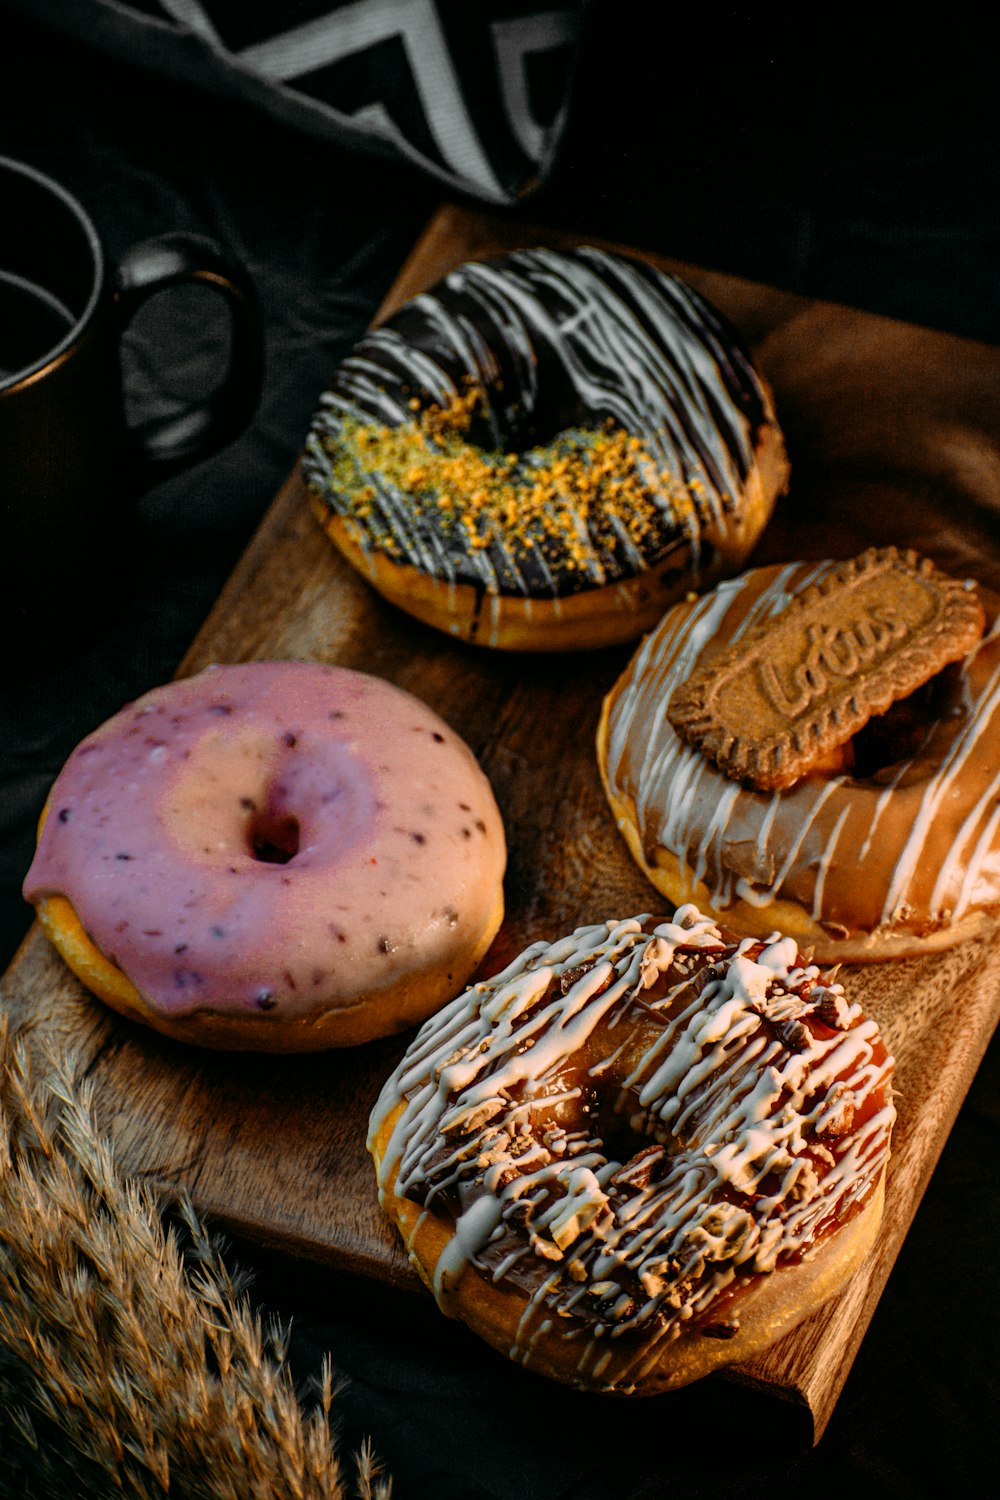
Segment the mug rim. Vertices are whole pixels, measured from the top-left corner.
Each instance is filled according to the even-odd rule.
[[[22,385],[34,380],[64,358],[77,341],[93,315],[103,288],[105,276],[105,259],[102,245],[95,225],[78,199],[55,179],[28,163],[0,154],[0,172],[7,171],[27,177],[56,198],[73,214],[84,231],[92,256],[94,270],[93,283],[87,302],[82,312],[62,338],[30,365],[0,380],[0,398]]]

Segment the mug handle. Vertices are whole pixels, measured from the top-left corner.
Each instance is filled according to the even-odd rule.
[[[209,238],[186,232],[175,232],[139,243],[125,253],[118,265],[115,299],[123,329],[150,295],[183,284],[205,285],[219,292],[228,304],[231,321],[229,363],[218,388],[181,412],[134,425],[129,429],[143,482],[153,483],[221,449],[248,425],[259,401],[263,372],[263,344],[260,315],[255,290],[245,271],[225,256],[218,245]]]

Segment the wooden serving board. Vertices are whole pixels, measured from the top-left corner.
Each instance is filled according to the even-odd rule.
[[[580,923],[656,908],[662,904],[628,858],[601,792],[592,745],[601,699],[629,657],[627,649],[558,658],[501,655],[455,643],[388,607],[336,556],[305,506],[303,481],[296,469],[278,497],[180,669],[187,674],[215,661],[297,657],[339,663],[387,677],[428,701],[470,743],[493,782],[509,834],[508,914],[493,956],[496,966],[535,938],[562,934]],[[306,1059],[218,1055],[175,1046],[112,1015],[82,992],[35,928],[21,948],[4,982],[5,1004],[62,1049],[75,1048],[94,1087],[99,1114],[127,1169],[189,1192],[199,1210],[248,1241],[404,1287],[417,1282],[380,1212],[364,1143],[369,1108],[406,1039]],[[793,484],[760,545],[756,560],[850,555],[871,543],[915,544],[949,568],[1000,586],[1000,401],[1000,350],[649,257],[684,274],[739,325],[772,385],[792,460]],[[880,1021],[897,1059],[899,1117],[888,1185],[886,1218],[876,1250],[845,1293],[735,1377],[804,1407],[815,1438],[821,1434],[935,1163],[1000,1013],[1000,945],[978,940],[937,958],[845,971],[845,982]],[[463,260],[526,244],[569,245],[575,238],[449,207],[435,217],[387,299],[385,313]]]

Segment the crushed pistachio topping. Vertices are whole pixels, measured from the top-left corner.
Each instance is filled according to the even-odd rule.
[[[550,442],[518,453],[482,448],[470,440],[470,428],[486,407],[486,393],[473,385],[442,404],[423,407],[411,399],[412,418],[395,427],[361,420],[352,414],[341,417],[337,434],[322,439],[330,462],[327,481],[341,511],[361,524],[369,540],[392,555],[400,550],[390,527],[380,525],[380,491],[407,495],[413,515],[423,517],[459,549],[474,555],[496,543],[522,561],[537,548],[570,572],[581,570],[601,577],[609,556],[633,548],[648,559],[679,533],[697,533],[698,481],[686,484],[674,474],[659,470],[643,440],[608,421],[597,429],[569,428]]]

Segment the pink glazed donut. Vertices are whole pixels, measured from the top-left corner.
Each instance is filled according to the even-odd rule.
[[[350,1045],[391,1033],[422,1019],[462,989],[488,947],[503,917],[504,831],[489,784],[466,744],[421,701],[386,682],[349,670],[302,662],[260,662],[212,668],[147,693],[95,731],[75,750],[51,790],[24,892],[59,951],[88,988],[120,1012],[174,1038],[220,1048],[282,1052]]]

